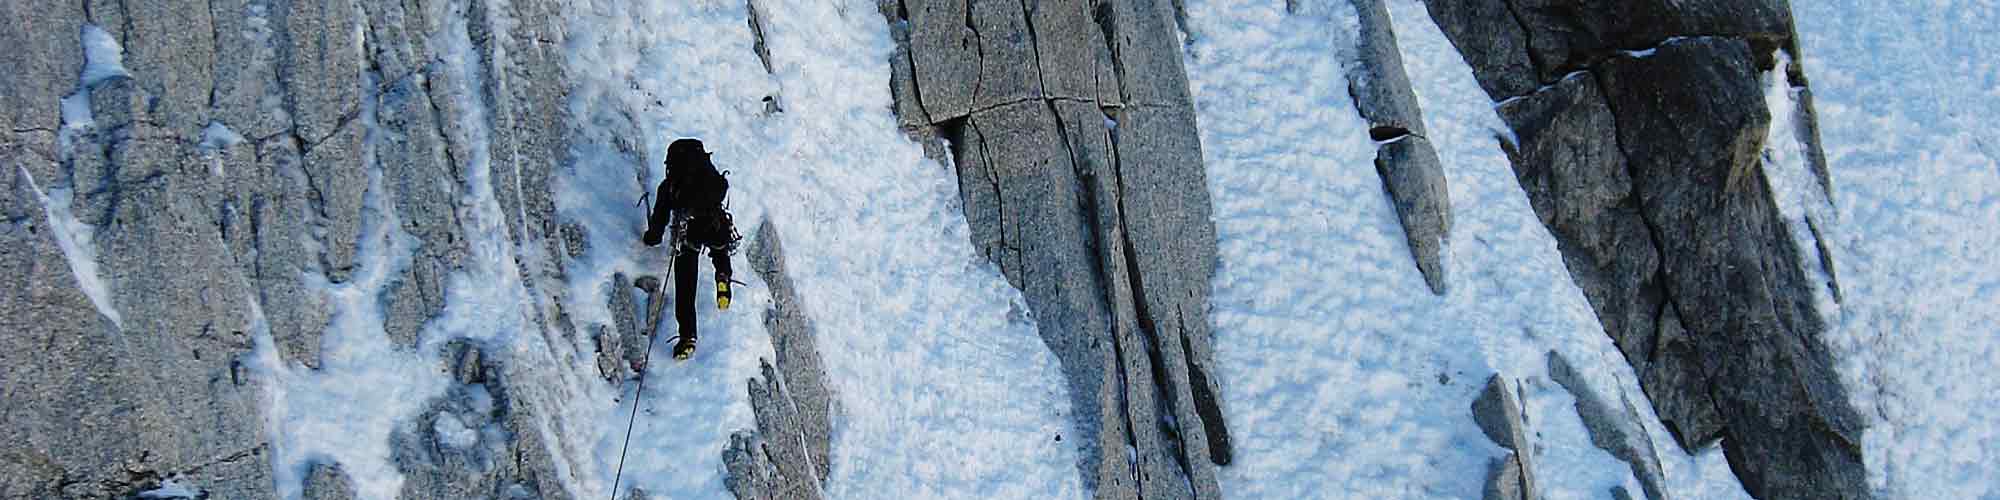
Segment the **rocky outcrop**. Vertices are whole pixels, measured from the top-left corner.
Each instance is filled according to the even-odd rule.
[[[820,488],[830,472],[830,461],[832,396],[825,382],[825,371],[816,347],[813,330],[786,269],[783,249],[774,225],[767,221],[760,224],[747,250],[753,268],[771,291],[772,307],[765,312],[765,327],[772,337],[776,367],[769,359],[761,364],[762,378],[748,380],[748,391],[758,430],[733,434],[728,448],[723,451],[727,485],[738,500],[813,499],[823,498]]]
[[[447,366],[454,382],[445,395],[429,402],[416,418],[402,423],[390,437],[395,462],[404,476],[400,498],[479,498],[518,499],[570,498],[568,491],[541,442],[542,431],[529,401],[516,396],[518,384],[508,380],[510,371],[519,371],[481,352],[485,348],[476,342],[454,341],[443,350],[449,355]]]
[[[548,124],[566,122],[559,52],[542,50],[563,32],[558,3],[538,1],[287,2],[220,0],[194,4],[148,0],[6,3],[4,10],[6,134],[0,141],[6,189],[0,197],[0,262],[9,281],[0,297],[0,330],[0,369],[8,387],[0,428],[0,497],[129,497],[134,477],[178,477],[218,498],[265,498],[274,495],[259,377],[249,369],[254,317],[263,319],[282,362],[319,367],[321,339],[332,313],[320,286],[353,280],[365,241],[362,228],[378,220],[399,225],[417,249],[383,292],[385,328],[396,343],[414,348],[424,324],[443,310],[445,277],[463,266],[470,236],[462,226],[471,158],[492,158],[491,183],[509,233],[529,253],[515,264],[533,292],[553,298],[563,262],[536,259],[559,254],[548,177],[567,152],[566,135],[545,133]],[[519,419],[503,446],[529,467],[547,467],[529,397],[514,397],[504,419]],[[440,40],[469,39],[473,71],[447,70]],[[451,89],[478,89],[478,107],[459,103]],[[539,325],[556,312],[538,309],[523,314]]]
[[[1584,380],[1558,352],[1550,351],[1547,357],[1549,376],[1575,398],[1575,408],[1593,445],[1628,463],[1634,476],[1639,482],[1648,499],[1665,500],[1673,497],[1666,491],[1664,474],[1652,442],[1639,420],[1638,410],[1620,392],[1620,406],[1614,406],[1589,388]]]
[[[1532,459],[1534,449],[1528,437],[1526,418],[1518,402],[1517,395],[1518,390],[1497,374],[1489,378],[1482,391],[1471,405],[1471,412],[1476,424],[1489,439],[1509,451],[1506,456],[1494,459],[1490,465],[1482,499],[1487,500],[1522,500],[1539,498],[1534,480],[1535,472]]]
[[[356,495],[350,479],[342,467],[337,464],[316,463],[310,467],[302,486],[302,497],[306,500],[354,500]]]
[[[1449,194],[1441,163],[1429,140],[1418,101],[1404,68],[1387,8],[1381,0],[1351,0],[1359,18],[1357,60],[1348,70],[1349,91],[1361,116],[1370,123],[1369,136],[1379,145],[1375,166],[1396,208],[1414,259],[1432,293],[1443,295],[1448,287],[1448,275],[1441,255],[1448,244],[1451,222]]]
[[[1172,3],[1165,0],[1045,1],[885,0],[881,6],[899,46],[893,57],[891,87],[902,126],[921,138],[943,135],[950,151],[932,151],[956,169],[973,242],[1026,297],[1046,344],[1057,354],[1067,378],[1080,439],[1081,473],[1100,498],[1219,498],[1214,465],[1230,463],[1232,450],[1212,366],[1207,300],[1216,260],[1215,231]]]
[[[1732,466],[1750,494],[1764,498],[1868,498],[1859,446],[1860,427],[1819,336],[1827,329],[1812,299],[1814,292],[1765,179],[1760,158],[1770,120],[1757,72],[1774,68],[1776,50],[1796,51],[1788,5],[1779,0],[1736,2],[1641,1],[1610,9],[1568,0],[1427,1],[1434,19],[1465,56],[1518,142],[1502,141],[1536,213],[1555,235],[1567,266],[1608,333],[1634,368],[1660,417],[1685,449],[1693,450],[1721,439]]]

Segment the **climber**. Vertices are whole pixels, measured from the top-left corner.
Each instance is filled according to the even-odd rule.
[[[683,137],[673,142],[667,150],[665,180],[659,184],[643,241],[647,246],[658,246],[669,228],[673,235],[673,270],[675,313],[679,335],[672,352],[675,360],[686,360],[694,353],[697,337],[693,296],[696,286],[698,253],[705,248],[713,264],[717,307],[724,311],[729,307],[731,278],[730,256],[735,250],[740,237],[726,208],[728,180],[712,163],[700,140]]]

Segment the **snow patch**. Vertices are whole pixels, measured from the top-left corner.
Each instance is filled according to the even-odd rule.
[[[49,226],[80,288],[91,301],[99,313],[112,322],[117,329],[123,331],[122,318],[113,305],[109,287],[99,272],[94,239],[94,227],[78,220],[71,211],[73,190],[69,188],[54,188],[44,192],[24,166],[18,170],[43,206]]]
[[[94,116],[90,106],[90,94],[88,88],[82,88],[60,100],[60,105],[65,143],[70,139],[68,133],[94,126]]]
[[[219,121],[212,121],[208,126],[204,128],[202,138],[199,147],[210,149],[220,149],[232,147],[245,141],[244,137]]]
[[[478,432],[468,428],[456,414],[449,412],[440,412],[434,420],[433,429],[439,443],[445,446],[453,448],[466,448],[478,443]]]
[[[245,138],[219,121],[212,121],[203,131],[202,138],[197,147],[201,150],[209,162],[211,174],[219,178],[225,178],[227,173],[222,160],[223,156],[223,151],[245,141]]]
[[[122,64],[123,49],[110,34],[95,24],[84,24],[81,29],[81,38],[86,62],[81,75],[81,86],[88,87],[114,77],[131,77],[130,73]]]
[[[161,481],[159,487],[138,493],[137,497],[141,499],[183,499],[194,500],[206,498],[206,492],[199,488],[184,482],[179,478],[172,478]]]
[[[1771,119],[1764,142],[1762,170],[1790,236],[1799,252],[1797,264],[1815,284],[1815,303],[1823,319],[1829,324],[1839,323],[1840,307],[1833,294],[1834,279],[1821,264],[1823,259],[1833,260],[1833,256],[1822,256],[1819,237],[1835,234],[1833,208],[1808,165],[1806,145],[1798,139],[1798,90],[1787,84],[1786,71],[1794,63],[1789,56],[1779,50],[1776,66],[1760,75],[1760,82],[1765,86],[1764,99]],[[1821,224],[1822,235],[1814,235],[1813,223]]]
[[[281,498],[296,499],[312,463],[329,459],[340,464],[353,480],[359,498],[395,498],[403,480],[392,458],[389,437],[400,421],[418,413],[424,403],[444,393],[448,382],[437,371],[433,348],[403,349],[392,343],[383,327],[384,288],[401,274],[415,250],[415,238],[402,231],[392,205],[386,201],[380,169],[370,169],[368,191],[364,198],[362,239],[356,251],[354,274],[347,283],[333,284],[316,275],[306,275],[309,287],[325,294],[334,314],[322,337],[319,369],[281,362],[273,347],[260,357],[259,369],[271,378],[269,411],[274,423],[273,453],[274,479]]]

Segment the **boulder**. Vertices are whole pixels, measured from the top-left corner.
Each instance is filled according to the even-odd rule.
[[[1428,286],[1434,294],[1444,295],[1448,283],[1442,255],[1450,233],[1451,217],[1448,189],[1440,161],[1429,141],[1416,95],[1406,73],[1386,5],[1380,0],[1352,0],[1353,5],[1359,16],[1358,59],[1348,70],[1349,91],[1361,116],[1370,123],[1369,135],[1379,144],[1375,166],[1397,211],[1414,259]]]
[[[1528,435],[1526,418],[1519,405],[1516,392],[1498,373],[1489,378],[1481,392],[1471,405],[1471,412],[1476,424],[1489,439],[1510,451],[1506,456],[1495,459],[1490,466],[1483,498],[1490,500],[1505,499],[1537,499],[1532,458],[1534,449]]]

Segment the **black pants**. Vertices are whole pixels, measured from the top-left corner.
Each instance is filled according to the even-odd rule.
[[[673,269],[675,285],[675,304],[679,335],[686,337],[696,337],[695,293],[697,289],[698,255],[705,250],[710,257],[716,282],[728,282],[732,276],[730,258],[739,239],[728,214],[724,213],[719,216],[687,218],[678,230],[682,231],[679,247],[674,249]]]

